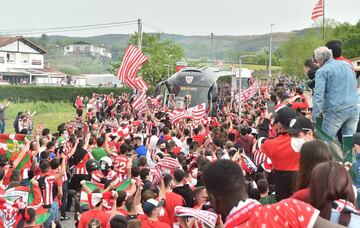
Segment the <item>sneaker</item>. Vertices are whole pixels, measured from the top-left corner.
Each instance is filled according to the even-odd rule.
[[[68,216],[64,216],[66,217],[61,216],[60,218],[60,222],[61,221],[69,220],[71,218]]]

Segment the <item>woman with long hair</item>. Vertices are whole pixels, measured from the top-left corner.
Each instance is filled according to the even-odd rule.
[[[328,161],[332,161],[332,156],[328,146],[323,141],[317,140],[312,140],[314,141],[307,142],[303,144],[300,150],[300,167],[296,177],[295,186],[294,190],[296,191],[291,198],[295,198],[305,202],[309,202],[309,189],[308,189],[311,173],[313,169],[317,164]]]
[[[354,205],[356,204],[356,199],[351,177],[343,166],[337,162],[331,161],[321,163],[314,167],[312,171],[309,186],[310,193],[309,198],[311,205],[320,211],[320,216],[335,223],[349,227],[359,227],[360,221],[359,211],[357,209]]]

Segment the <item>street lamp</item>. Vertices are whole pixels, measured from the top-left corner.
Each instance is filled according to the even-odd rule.
[[[169,79],[170,76],[170,66],[172,65],[167,64],[163,65],[167,67],[167,73]]]
[[[174,56],[170,54],[168,57],[169,61],[169,65],[171,66],[169,66],[171,71],[171,76],[173,72],[173,70],[171,62],[171,58]]]
[[[239,57],[239,97],[238,104],[239,111],[238,113],[240,121],[241,119],[241,99],[242,83],[241,76],[242,60],[243,58],[254,57],[256,56],[254,55],[243,55]]]

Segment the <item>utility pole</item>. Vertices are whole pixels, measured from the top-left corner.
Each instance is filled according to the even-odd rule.
[[[212,64],[213,68],[215,66],[215,62],[214,47],[214,35],[215,34],[211,33],[211,46],[212,60]]]
[[[269,67],[268,78],[267,83],[269,83],[269,80],[272,76],[272,68],[271,70],[272,64],[272,33],[273,25],[275,24],[271,24],[270,38],[269,41]]]
[[[242,64],[242,60],[240,56],[239,61],[239,93],[238,108],[239,109],[238,114],[240,120],[242,119],[241,116],[241,103],[242,87],[241,72]]]
[[[141,52],[142,44],[142,24],[141,19],[138,19],[138,48]]]

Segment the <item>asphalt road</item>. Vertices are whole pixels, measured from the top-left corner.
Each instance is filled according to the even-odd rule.
[[[62,227],[63,228],[73,228],[75,227],[74,212],[67,212],[67,216],[71,217],[70,218],[70,220],[64,221],[60,221],[60,223]]]

